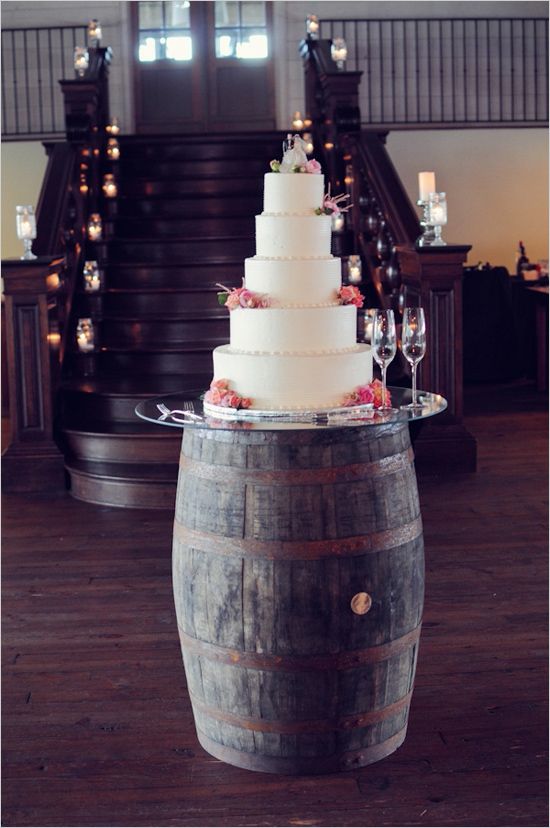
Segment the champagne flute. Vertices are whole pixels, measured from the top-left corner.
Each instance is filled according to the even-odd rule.
[[[426,351],[426,327],[424,311],[421,307],[409,307],[404,309],[402,329],[402,341],[401,345],[403,354],[411,366],[412,376],[412,402],[408,405],[402,407],[410,409],[421,409],[422,403],[417,402],[416,372],[418,363],[422,360]]]
[[[386,404],[386,375],[387,367],[395,357],[397,347],[396,330],[393,310],[377,310],[374,317],[372,337],[372,343],[373,357],[380,367],[382,376],[382,401],[381,410],[389,411],[393,410],[391,406]]]

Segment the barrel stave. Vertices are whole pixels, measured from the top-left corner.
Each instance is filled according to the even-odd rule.
[[[371,763],[394,751],[404,739],[416,662],[423,597],[424,571],[420,511],[407,426],[400,423],[371,428],[289,432],[185,430],[174,529],[174,592],[185,667],[199,741],[215,756],[242,767],[285,773],[327,772]],[[356,614],[350,601],[359,593],[367,593],[371,603],[366,614]]]

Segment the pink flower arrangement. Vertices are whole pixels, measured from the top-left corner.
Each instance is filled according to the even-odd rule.
[[[322,170],[319,162],[314,159],[310,159],[304,164],[295,165],[292,167],[291,172],[296,173],[320,174]],[[270,162],[270,168],[272,172],[278,173],[280,172],[281,164],[282,163],[275,159]]]
[[[383,405],[382,396],[382,384],[380,380],[374,380],[370,383],[363,386],[359,386],[352,392],[345,397],[342,403],[343,406],[348,407],[360,405],[373,404],[374,408],[379,408]],[[391,405],[391,396],[389,391],[386,387],[385,401],[385,405]]]
[[[251,408],[251,400],[248,398],[241,397],[229,388],[229,380],[225,379],[220,379],[212,381],[209,389],[204,396],[204,401],[210,404],[226,408],[243,409]]]
[[[226,307],[231,311],[239,307],[246,308],[265,308],[269,306],[269,298],[264,294],[258,294],[247,289],[243,286],[239,288],[230,289],[221,284],[216,285],[224,290],[218,293],[218,302]]]
[[[307,161],[304,172],[311,174],[321,174],[321,165],[316,159],[311,159]]]
[[[352,205],[342,206],[342,202],[350,198],[350,194],[341,194],[337,196],[331,196],[330,189],[330,184],[329,189],[324,198],[322,207],[316,209],[316,215],[330,215],[343,213],[348,211]]]
[[[359,308],[363,307],[364,298],[356,286],[346,285],[341,287],[338,293],[338,297],[342,305],[347,305],[352,304]]]

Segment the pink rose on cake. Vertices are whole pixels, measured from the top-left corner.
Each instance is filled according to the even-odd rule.
[[[269,297],[264,294],[255,293],[247,289],[243,286],[239,288],[230,289],[219,283],[218,282],[217,287],[221,287],[224,291],[218,293],[218,302],[226,306],[228,310],[232,311],[239,307],[248,308],[265,308],[269,306]]]
[[[373,404],[375,409],[382,407],[382,384],[380,380],[376,379],[370,383],[363,386],[359,386],[347,395],[341,404],[345,407]],[[391,405],[391,397],[390,392],[386,388],[385,405]]]
[[[229,388],[229,380],[225,379],[212,380],[209,390],[204,394],[204,401],[210,404],[226,408],[241,409],[246,409],[251,407],[251,401],[249,398],[241,397],[234,391]]]
[[[305,165],[305,172],[311,174],[321,174],[321,166],[318,161],[314,159],[309,159]]]
[[[363,307],[364,298],[356,286],[346,285],[341,287],[338,293],[338,297],[342,305],[347,305],[352,304],[359,308]]]

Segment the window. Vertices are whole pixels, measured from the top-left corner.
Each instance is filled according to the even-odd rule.
[[[215,0],[215,35],[216,57],[221,58],[231,57],[241,59],[264,59],[268,57],[268,44],[265,3],[254,0]]]
[[[142,0],[139,4],[139,62],[151,62],[159,60],[190,61],[193,56],[193,48],[190,24],[189,8],[190,4],[189,0]]]

